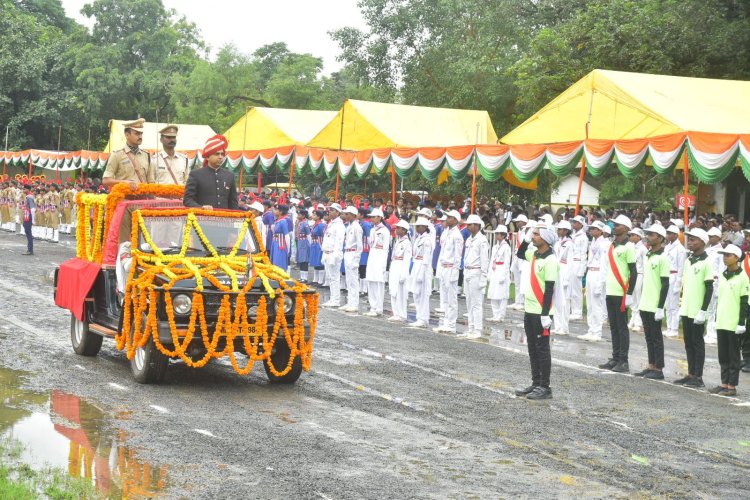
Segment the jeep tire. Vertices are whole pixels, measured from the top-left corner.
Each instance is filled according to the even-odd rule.
[[[70,329],[71,341],[74,352],[79,355],[86,356],[96,356],[100,350],[102,345],[103,337],[89,330],[89,326],[87,321],[79,321],[74,314],[71,313]]]
[[[271,372],[268,361],[264,359],[264,368],[270,382],[282,384],[293,384],[298,380],[302,372],[302,361],[300,356],[296,356],[292,364],[292,367],[289,372],[282,376],[276,376]],[[288,364],[291,351],[286,342],[277,342],[274,347],[274,350],[270,357],[274,367],[278,371],[283,370]]]

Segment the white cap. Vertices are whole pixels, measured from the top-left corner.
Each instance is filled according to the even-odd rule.
[[[672,224],[665,230],[668,232],[679,234],[680,232],[679,228],[676,225]]]
[[[557,223],[557,229],[561,229],[572,230],[572,227],[570,223],[566,220],[563,220]]]
[[[671,224],[675,225],[679,228],[683,228],[684,226],[684,221],[680,219],[670,219]]]
[[[351,214],[356,216],[358,215],[358,211],[356,207],[352,206],[348,206],[347,208],[343,210],[343,213]]]
[[[742,252],[740,248],[733,244],[728,244],[727,246],[720,250],[718,250],[718,253],[723,254],[727,254],[736,255],[739,259],[742,255]]]
[[[653,224],[647,229],[645,229],[645,233],[654,233],[666,238],[666,231],[664,227],[660,224]]]
[[[688,230],[685,234],[688,236],[692,236],[697,238],[701,240],[705,243],[708,243],[708,233],[704,230],[700,228],[693,228]]]
[[[612,230],[612,229],[609,224],[603,224],[603,226],[602,231],[606,234],[611,234]]]
[[[592,223],[590,227],[593,228],[597,229],[601,231],[604,231],[605,224],[598,220]]]
[[[419,217],[415,223],[415,226],[424,226],[429,227],[429,223],[428,219],[423,217]]]
[[[554,222],[554,221],[553,217],[549,214],[545,213],[539,217],[539,220],[544,222],[547,226],[552,226]]]
[[[446,221],[447,219],[447,217],[445,213],[443,213],[443,215],[436,220],[441,221]]]
[[[381,209],[377,208],[373,208],[375,209],[372,209],[369,215],[371,217],[384,217],[384,215]]]
[[[635,228],[629,231],[629,234],[638,236],[639,237],[642,239],[644,238],[644,232],[639,228]]]
[[[537,221],[532,220],[528,222],[528,223],[525,227],[525,229],[530,230],[531,230],[538,226],[539,225],[537,222]]]
[[[623,225],[627,227],[629,230],[632,229],[632,222],[627,216],[620,214],[613,220],[615,224]]]
[[[292,197],[293,198],[290,198],[289,202],[294,205],[298,204],[300,200],[296,198]]]
[[[586,222],[583,216],[579,215],[573,217],[572,221],[580,223],[581,225],[585,225],[586,223]]]
[[[335,210],[340,213],[342,212],[342,208],[340,204],[336,203],[332,203],[329,208],[329,210]]]
[[[528,221],[528,220],[527,216],[523,214],[519,214],[511,221],[514,222],[523,222],[527,223]]]
[[[410,228],[410,226],[408,222],[402,219],[395,224],[395,227],[398,227],[403,228],[408,231]]]
[[[722,235],[722,233],[720,229],[716,227],[711,227],[707,232],[708,236],[712,236],[721,237]]]
[[[461,220],[461,216],[459,212],[455,210],[450,210],[446,212],[445,211],[446,218],[448,217],[452,217],[459,221]]]
[[[258,201],[254,201],[249,207],[249,208],[257,211],[258,212],[262,214],[264,211],[264,205]]]
[[[494,233],[501,233],[508,234],[508,228],[504,225],[500,224],[494,229]]]
[[[472,214],[468,216],[466,223],[469,224],[476,224],[480,226],[481,227],[483,227],[484,223],[481,218],[477,214]]]
[[[429,208],[423,207],[418,212],[419,215],[423,215],[429,218],[430,217],[432,217],[432,212]]]

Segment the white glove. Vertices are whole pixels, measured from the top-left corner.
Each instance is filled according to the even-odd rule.
[[[705,323],[706,319],[706,311],[700,310],[696,315],[694,319],[694,324],[701,325]]]
[[[631,307],[633,304],[633,299],[632,295],[626,295],[625,302],[626,307]]]
[[[746,329],[745,325],[738,325],[735,330],[735,334],[739,335],[743,335],[746,331]]]
[[[541,322],[542,326],[545,330],[550,328],[552,324],[552,320],[550,316],[541,316]]]
[[[654,319],[657,321],[662,321],[664,318],[664,310],[661,308],[660,308],[655,311]]]

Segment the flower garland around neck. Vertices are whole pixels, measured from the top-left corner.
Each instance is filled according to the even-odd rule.
[[[271,264],[266,254],[237,255],[249,229],[260,239],[252,217],[228,211],[193,209],[145,209],[134,211],[131,229],[132,263],[126,286],[123,308],[123,327],[117,338],[117,349],[125,350],[129,360],[134,356],[136,348],[145,346],[150,338],[159,351],[168,357],[181,359],[187,366],[198,368],[205,366],[211,359],[228,356],[235,371],[241,375],[248,374],[256,361],[263,361],[274,376],[283,376],[291,371],[298,356],[305,371],[309,370],[312,359],[312,347],[317,323],[318,295],[296,281],[289,285],[290,275]],[[186,221],[179,254],[163,254],[148,231],[144,219],[149,216],[184,216]],[[237,239],[228,254],[220,255],[205,235],[198,218],[203,217],[243,218]],[[172,299],[173,288],[182,280],[195,279],[195,289],[192,293],[192,307],[188,318],[176,319]],[[279,337],[283,337],[291,352],[287,365],[279,368],[273,364],[271,354]],[[161,293],[171,336],[171,348],[164,345],[159,338],[158,307]],[[296,298],[293,324],[289,325],[285,314],[276,314],[273,324],[269,326],[269,307],[283,312],[285,295]],[[193,230],[210,254],[207,258],[188,256]],[[213,320],[208,319],[203,292],[222,295],[218,310],[209,312]],[[186,351],[196,341],[201,342],[206,354],[196,360]],[[235,355],[236,340],[241,342],[249,361],[241,367]],[[240,288],[240,277],[247,274],[248,258],[252,258],[252,273]],[[139,247],[139,232],[152,251],[142,251]],[[268,297],[252,289],[259,278]],[[231,279],[227,286],[215,276],[221,272]],[[305,339],[305,309],[310,331],[309,339]],[[159,276],[169,278],[165,284],[159,285],[156,281]],[[278,289],[271,286],[271,280],[278,282]],[[248,311],[255,307],[255,319]],[[207,281],[213,290],[204,290]],[[256,303],[248,306],[248,299]]]

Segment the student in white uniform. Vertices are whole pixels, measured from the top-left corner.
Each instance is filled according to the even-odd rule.
[[[324,307],[340,307],[340,296],[341,266],[343,258],[343,248],[345,233],[345,229],[344,224],[340,216],[342,209],[339,204],[334,203],[329,207],[330,219],[326,228],[321,246],[323,254],[322,260],[328,280],[330,288],[330,300],[321,305]]]
[[[664,336],[674,338],[678,336],[678,330],[680,318],[679,314],[680,298],[680,293],[682,285],[682,277],[685,259],[686,259],[686,250],[679,239],[679,235],[680,231],[676,224],[672,224],[667,229],[667,236],[668,244],[665,249],[665,253],[670,261],[670,283],[665,310],[667,326]]]
[[[583,278],[586,272],[588,255],[589,240],[587,234],[587,229],[586,222],[583,216],[578,215],[571,220],[571,226],[574,231],[572,238],[573,244],[571,270],[571,282],[570,286],[571,310],[569,320],[582,320],[583,295],[583,290],[582,286]]]
[[[391,263],[389,275],[389,289],[393,314],[387,319],[390,321],[405,322],[407,319],[407,281],[411,264],[412,244],[408,234],[410,227],[408,222],[402,219],[395,224],[396,238],[393,245],[391,256]]]
[[[645,236],[643,232],[640,228],[634,228],[629,233],[630,237],[630,241],[634,244],[636,253],[636,266],[637,278],[635,288],[633,292],[633,302],[631,308],[631,319],[628,326],[630,330],[637,331],[643,331],[643,326],[639,306],[642,294],[643,282],[644,263],[648,250],[643,240]]]
[[[444,301],[445,313],[440,326],[433,330],[439,333],[456,333],[458,286],[458,280],[464,241],[458,226],[460,215],[456,210],[451,210],[446,215],[446,225],[441,237],[441,250],[437,264],[437,273],[440,280],[440,287],[441,301]]]
[[[610,242],[604,235],[605,224],[600,221],[595,221],[590,227],[590,232],[593,238],[590,245],[587,263],[586,286],[586,299],[588,332],[578,338],[590,341],[599,341],[602,337],[602,329],[605,304],[605,283],[607,262],[606,261],[607,256],[606,252]]]
[[[495,237],[495,242],[492,249],[488,274],[488,279],[487,298],[489,299],[492,310],[492,317],[487,320],[491,322],[501,322],[505,320],[507,304],[509,295],[510,279],[511,248],[507,241],[508,230],[505,225],[499,225],[494,229]]]
[[[434,247],[434,236],[429,233],[429,219],[419,217],[415,224],[416,235],[412,247],[412,266],[408,281],[408,290],[413,294],[416,307],[416,321],[408,325],[412,327],[426,327],[429,323],[429,303],[432,287],[432,279],[433,273],[431,264]]]
[[[716,305],[718,289],[718,279],[725,269],[723,254],[719,253],[723,248],[721,241],[722,234],[720,229],[713,227],[707,231],[709,239],[709,244],[706,249],[712,262],[715,273],[712,299],[709,308],[708,315],[709,317],[706,326],[706,335],[704,339],[706,344],[716,345],[717,341],[716,318]]]
[[[346,228],[344,243],[344,264],[347,295],[347,304],[339,308],[345,312],[358,312],[360,295],[359,264],[363,246],[363,231],[358,219],[358,210],[353,206],[349,206],[344,211],[342,215],[348,224]]]
[[[515,299],[513,304],[508,307],[517,310],[523,310],[524,306],[524,297],[522,289],[522,278],[523,270],[526,265],[524,260],[516,258],[516,252],[523,242],[526,235],[528,220],[527,216],[523,214],[519,214],[511,221],[515,224],[516,230],[512,235],[512,247],[511,249],[513,257],[511,263],[511,271],[513,278]]]
[[[478,338],[482,336],[483,320],[483,309],[482,305],[484,292],[487,282],[490,249],[488,240],[482,232],[483,222],[477,214],[470,214],[467,219],[467,228],[471,235],[465,240],[464,255],[464,289],[466,296],[466,302],[468,314],[468,326],[466,332],[458,336],[470,338]]]
[[[391,232],[383,223],[383,212],[376,208],[371,211],[370,215],[373,225],[370,232],[370,236],[368,240],[370,249],[365,278],[367,282],[368,294],[368,298],[370,310],[363,315],[376,317],[383,313],[384,296],[389,247],[391,242]]]
[[[575,280],[575,275],[572,264],[573,246],[573,242],[571,237],[572,227],[568,221],[562,220],[557,225],[557,234],[558,238],[554,245],[554,252],[559,264],[557,282],[555,287],[554,302],[555,306],[554,325],[553,333],[557,335],[569,335],[569,321],[571,282]]]

